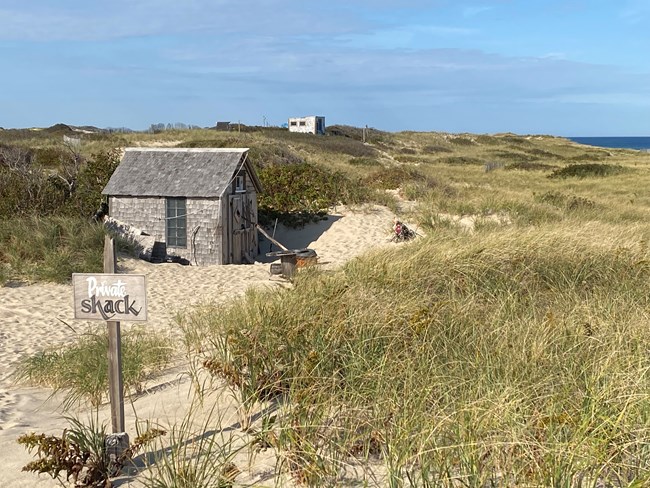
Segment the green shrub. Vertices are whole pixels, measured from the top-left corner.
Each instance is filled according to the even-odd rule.
[[[534,171],[541,171],[552,170],[557,168],[557,166],[544,163],[536,162],[531,162],[523,161],[521,162],[517,162],[506,165],[504,169],[509,170]]]
[[[341,173],[331,171],[309,163],[273,165],[260,168],[259,176],[265,191],[259,195],[258,205],[260,223],[265,224],[270,223],[277,218],[284,223],[292,226],[301,225],[307,222],[320,219],[328,208],[339,203],[358,203],[367,199],[367,191]]]
[[[427,178],[417,170],[407,166],[397,166],[386,168],[376,171],[364,179],[364,184],[372,188],[385,190],[390,189],[396,189],[401,187],[405,184],[411,182],[427,182]]]
[[[375,158],[363,157],[356,157],[348,160],[348,164],[355,166],[382,166],[379,160]]]
[[[426,154],[450,153],[454,152],[453,151],[453,150],[447,147],[439,145],[427,145],[422,148],[422,152]]]
[[[536,200],[540,202],[549,204],[559,208],[571,211],[573,210],[588,209],[592,209],[596,207],[596,202],[587,198],[574,195],[570,195],[555,191],[550,191],[536,197]]]
[[[272,165],[295,164],[299,164],[304,162],[304,159],[292,149],[285,145],[271,144],[255,144],[249,151],[248,156],[251,162],[258,168],[260,168]]]
[[[617,165],[594,163],[589,163],[585,164],[573,164],[560,169],[555,170],[547,177],[552,178],[563,178],[574,177],[578,178],[597,177],[603,177],[621,174],[629,171],[630,169]]]
[[[38,459],[25,465],[22,470],[41,474],[46,473],[64,485],[62,472],[65,472],[65,480],[73,482],[75,487],[83,487],[98,488],[111,486],[110,479],[123,468],[142,447],[167,432],[157,429],[149,429],[142,434],[137,436],[123,454],[112,460],[106,447],[107,430],[105,425],[100,425],[97,419],[91,418],[87,425],[72,417],[66,418],[70,426],[59,436],[32,433],[19,436],[17,443],[24,446],[30,453],[34,452]]]
[[[449,141],[448,142],[454,145],[461,146],[472,146],[476,144],[474,140],[470,137],[460,136],[450,136],[447,140]]]
[[[484,160],[479,158],[466,156],[451,156],[445,157],[440,159],[439,162],[451,165],[482,165],[486,162]]]

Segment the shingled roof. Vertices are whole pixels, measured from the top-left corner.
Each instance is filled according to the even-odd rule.
[[[203,197],[220,197],[231,182],[234,174],[243,165],[247,166],[257,190],[261,190],[259,181],[246,157],[247,148],[127,148],[120,164],[111,177],[101,194],[117,196]]]

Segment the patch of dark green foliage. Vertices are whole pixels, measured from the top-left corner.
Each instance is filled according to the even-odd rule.
[[[535,198],[540,202],[549,204],[561,209],[572,211],[584,209],[592,209],[596,207],[596,202],[590,199],[576,195],[568,194],[556,191],[549,191]]]
[[[557,166],[538,162],[521,161],[506,165],[503,169],[509,170],[532,171],[543,171],[552,170],[557,168]]]
[[[454,152],[453,151],[453,150],[447,147],[439,145],[427,145],[422,148],[422,152],[426,154],[450,153]]]
[[[366,157],[355,157],[348,160],[348,164],[355,166],[382,166],[378,159],[374,158]]]
[[[328,170],[310,163],[298,163],[300,164],[273,165],[260,168],[258,174],[265,191],[259,195],[258,206],[258,212],[259,220],[262,225],[268,225],[276,219],[288,226],[300,226],[312,221],[320,220],[328,208],[339,203],[360,203],[366,198],[367,192],[362,185],[352,181],[342,173]]]
[[[466,156],[451,156],[445,157],[440,159],[439,162],[451,165],[482,165],[486,162],[479,158],[472,157]]]
[[[101,191],[120,162],[118,151],[100,152],[87,159],[72,150],[50,148],[46,150],[36,150],[15,146],[0,146],[0,217],[10,217],[34,215],[48,215],[90,217],[97,211],[102,202]]]
[[[576,178],[599,177],[606,177],[621,174],[629,171],[629,169],[619,165],[615,165],[598,163],[587,163],[585,164],[573,164],[553,171],[548,177],[551,178],[563,178],[561,179],[572,177]]]
[[[385,168],[373,173],[363,180],[363,184],[376,189],[383,190],[396,189],[402,187],[405,183],[416,182],[428,182],[427,177],[411,167],[400,166],[396,167]]]

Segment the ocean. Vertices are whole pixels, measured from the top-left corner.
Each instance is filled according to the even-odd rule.
[[[650,151],[650,137],[569,137],[568,139],[578,143],[601,147],[612,148],[631,149],[647,151]]]

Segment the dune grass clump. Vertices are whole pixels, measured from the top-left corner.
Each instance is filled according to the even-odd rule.
[[[543,171],[554,170],[558,166],[545,163],[533,161],[518,161],[506,165],[504,169],[509,170],[534,171]]]
[[[18,381],[51,388],[56,392],[63,391],[65,408],[84,402],[98,407],[108,396],[108,336],[104,326],[101,332],[80,336],[75,342],[53,349],[43,351],[23,359],[17,369],[16,377]],[[124,389],[132,393],[138,393],[144,390],[147,380],[164,369],[169,364],[171,352],[171,341],[160,334],[138,328],[122,332],[122,363]]]
[[[70,282],[72,272],[102,272],[102,251],[105,232],[102,226],[81,218],[67,217],[32,217],[28,218],[0,219],[0,265],[4,270],[4,282],[10,279],[30,282],[35,281],[44,281],[60,283]]]
[[[231,308],[204,309],[187,319],[188,345],[202,352],[206,369],[228,382],[248,405],[275,397],[284,399],[265,438],[272,439],[288,473],[306,485],[334,484],[346,467],[359,467],[357,480],[388,486],[594,486],[620,482],[639,487],[650,481],[650,416],[647,411],[650,400],[650,331],[646,322],[650,273],[646,241],[649,229],[591,223],[581,228],[558,225],[484,232],[463,236],[441,230],[435,237],[352,261],[336,274],[312,272],[299,274],[295,288],[285,293],[251,292]]]
[[[483,159],[475,157],[467,156],[450,156],[439,159],[439,162],[451,165],[481,165],[485,163]]]
[[[597,177],[603,177],[617,175],[625,173],[629,171],[629,169],[619,165],[596,163],[587,163],[583,164],[572,164],[563,168],[554,170],[548,177],[562,179],[572,177],[578,178]]]
[[[596,207],[596,202],[587,198],[575,195],[571,195],[556,191],[550,191],[536,197],[538,201],[552,205],[559,208],[571,211],[583,209],[592,209]]]
[[[381,166],[380,162],[377,158],[361,157],[355,157],[348,160],[348,164],[355,166]]]
[[[453,151],[453,150],[445,146],[439,145],[427,145],[422,148],[422,153],[427,154],[450,153],[454,152]]]
[[[363,180],[365,184],[373,188],[385,190],[399,188],[405,184],[411,182],[427,182],[426,176],[417,170],[406,166],[393,166],[395,167],[384,168],[374,172]]]

